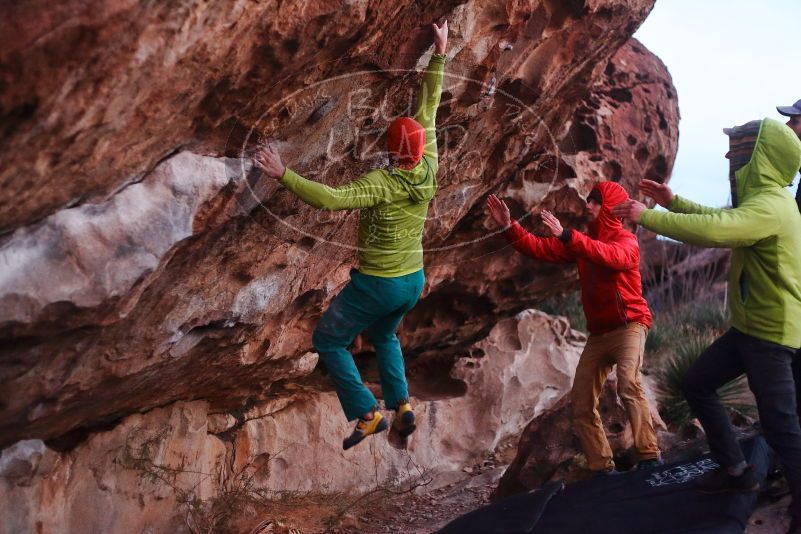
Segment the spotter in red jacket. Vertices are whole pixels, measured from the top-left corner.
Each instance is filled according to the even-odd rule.
[[[602,207],[598,218],[590,223],[588,235],[572,229],[559,238],[555,237],[545,238],[535,236],[523,229],[516,220],[505,232],[506,239],[520,252],[539,260],[557,263],[577,263],[580,281],[582,303],[590,334],[603,334],[631,322],[637,322],[651,328],[652,317],[646,301],[643,296],[639,263],[640,258],[638,241],[635,235],[623,228],[621,221],[611,215],[611,208],[629,198],[626,191],[615,182],[601,182],[593,188],[600,193]]]

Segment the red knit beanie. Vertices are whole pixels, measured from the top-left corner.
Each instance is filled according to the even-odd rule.
[[[398,167],[405,169],[410,169],[417,165],[423,154],[425,143],[425,130],[422,125],[411,117],[400,117],[392,122],[388,128],[387,147],[390,152],[398,159]]]

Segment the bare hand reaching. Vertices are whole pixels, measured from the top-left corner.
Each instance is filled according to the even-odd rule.
[[[639,188],[644,195],[654,199],[658,205],[667,208],[673,199],[674,195],[669,187],[665,184],[661,184],[651,180],[645,179],[640,181]]]
[[[268,145],[257,152],[254,156],[254,163],[266,173],[269,176],[277,180],[281,179],[285,171],[286,167],[282,162],[279,154],[272,147]]]
[[[510,213],[508,208],[503,201],[501,201],[496,195],[489,195],[486,202],[486,206],[488,214],[496,223],[504,228],[508,227],[511,223]]]
[[[448,23],[446,19],[439,27],[436,23],[432,24],[432,27],[434,31],[435,53],[438,54],[445,54],[446,49],[447,45],[448,33]]]
[[[554,237],[558,237],[561,236],[564,230],[559,220],[550,212],[544,209],[541,213],[542,220],[549,229]]]
[[[639,223],[640,217],[643,211],[647,209],[645,205],[638,201],[634,200],[627,200],[613,207],[611,211],[613,216],[630,220],[636,223]]]

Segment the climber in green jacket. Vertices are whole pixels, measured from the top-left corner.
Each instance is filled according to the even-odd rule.
[[[261,150],[254,158],[256,164],[308,204],[326,210],[359,209],[358,250],[359,266],[351,271],[351,280],[335,298],[321,318],[312,336],[312,342],[329,372],[348,421],[358,419],[354,432],[342,442],[344,450],[354,446],[367,436],[387,429],[389,425],[379,410],[377,400],[362,381],[352,356],[347,349],[357,335],[363,331],[376,349],[384,406],[396,412],[392,426],[403,439],[416,430],[415,417],[410,405],[402,353],[396,332],[404,315],[415,306],[424,285],[422,234],[429,205],[437,189],[438,156],[435,126],[436,115],[441,96],[448,31],[447,21],[433,27],[435,49],[423,78],[415,116],[396,118],[388,127],[387,146],[391,162],[390,169],[376,169],[343,186],[332,187],[306,179],[283,165],[278,154],[270,147]]]
[[[668,186],[647,180],[641,182],[640,189],[670,211],[655,211],[636,201],[623,202],[613,209],[613,214],[630,219],[659,234],[694,245],[732,248],[728,295],[731,317],[731,328],[702,353],[683,378],[682,389],[693,411],[705,429],[711,452],[722,468],[700,477],[697,484],[700,491],[752,491],[759,487],[750,465],[746,465],[727,414],[716,393],[717,388],[745,373],[756,399],[762,427],[767,441],[777,453],[785,470],[793,495],[791,532],[801,532],[801,432],[795,406],[795,395],[791,364],[794,353],[801,345],[801,218],[794,198],[787,189],[801,166],[801,141],[788,126],[772,119],[765,119],[760,122],[755,145],[749,162],[735,172],[736,205],[727,210],[701,206],[672,193]]]

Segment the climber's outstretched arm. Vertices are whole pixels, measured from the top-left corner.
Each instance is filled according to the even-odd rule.
[[[425,72],[418,97],[417,108],[414,118],[425,128],[426,136],[426,143],[424,152],[427,156],[437,158],[436,129],[435,119],[441,96],[448,35],[448,24],[445,20],[441,25],[432,24],[435,48],[427,68]]]
[[[259,167],[269,176],[279,181],[302,200],[310,205],[324,210],[335,211],[349,209],[362,209],[371,207],[386,201],[389,192],[380,172],[372,171],[349,183],[337,187],[333,187],[311,180],[306,179],[284,165],[278,153],[272,147],[268,146],[258,152],[254,157],[255,164]]]

